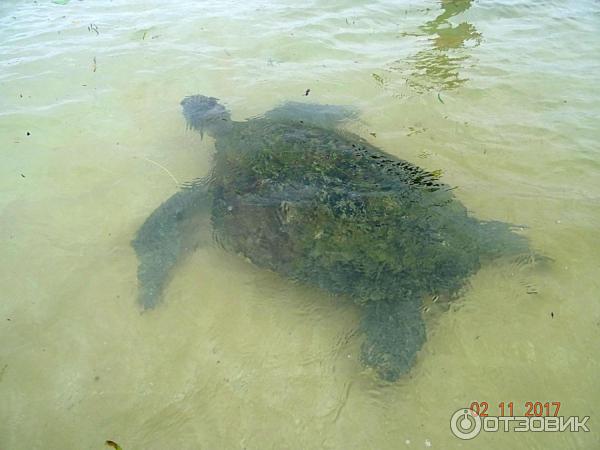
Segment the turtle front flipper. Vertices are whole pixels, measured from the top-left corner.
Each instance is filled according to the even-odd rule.
[[[422,318],[420,308],[421,302],[419,298],[412,298],[408,299],[384,301],[374,301],[365,305],[364,316],[362,320],[362,329],[366,337],[362,345],[361,361],[366,366],[374,368],[382,379],[389,381],[395,381],[410,370],[414,363],[417,354],[426,340],[425,324]]]
[[[182,190],[175,194],[161,205],[151,214],[138,231],[132,245],[136,252],[139,262],[138,270],[139,302],[144,309],[154,308],[162,299],[163,290],[168,281],[170,272],[182,255],[196,246],[201,230],[198,230],[198,221],[204,213],[208,212],[211,204],[207,186],[203,185],[193,185]]]
[[[357,109],[353,107],[345,105],[334,105],[294,102],[290,101],[282,104],[265,113],[263,117],[269,121],[293,123],[301,125],[310,125],[324,128],[333,129],[344,122],[358,119],[359,114]]]

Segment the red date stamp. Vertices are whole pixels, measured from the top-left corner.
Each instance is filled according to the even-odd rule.
[[[450,430],[458,439],[467,440],[473,439],[483,432],[559,432],[590,432],[587,423],[591,416],[568,416],[560,415],[561,402],[555,401],[525,401],[521,402],[509,401],[504,401],[497,403],[492,403],[485,401],[473,401],[469,406],[461,408],[454,412],[450,420]]]
[[[521,403],[511,401],[509,402],[502,401],[497,404],[492,404],[485,401],[474,401],[470,404],[469,409],[481,417],[486,417],[490,415],[495,416],[510,416],[533,417],[558,417],[562,402],[554,401],[547,401],[543,402],[539,401],[528,401]]]

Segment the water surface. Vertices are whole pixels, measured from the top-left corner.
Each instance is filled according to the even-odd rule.
[[[96,449],[112,438],[126,450],[174,448],[280,449],[513,448],[533,449],[598,448],[600,348],[599,258],[600,238],[600,92],[596,78],[600,70],[600,7],[597,1],[303,1],[101,2],[73,0],[67,4],[11,0],[0,3],[0,295],[0,449]],[[442,169],[444,180],[475,217],[520,224],[534,249],[554,261],[542,267],[501,260],[483,267],[449,309],[427,300],[428,340],[409,376],[393,384],[383,383],[359,365],[358,312],[352,305],[315,288],[291,283],[207,242],[177,267],[161,308],[142,314],[136,302],[136,257],[129,243],[146,217],[184,183],[209,172],[213,142],[185,128],[178,101],[185,96],[198,93],[220,97],[238,121],[263,113],[287,100],[353,105],[362,115],[349,128],[385,151],[431,170]],[[523,412],[525,401],[561,401],[563,415],[591,416],[589,433],[488,433],[464,442],[450,434],[450,414],[474,401],[512,402]]]

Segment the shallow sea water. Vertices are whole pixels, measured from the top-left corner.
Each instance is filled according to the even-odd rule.
[[[0,417],[0,449],[101,449],[110,438],[125,449],[396,449],[400,448],[600,449],[600,288],[600,126],[600,3],[591,0],[541,1],[260,1],[138,2],[130,0],[67,2],[3,0],[0,4]],[[129,243],[147,216],[185,182],[206,174],[211,165],[212,141],[186,129],[178,103],[184,96],[197,93],[220,97],[239,121],[262,113],[287,100],[353,105],[362,113],[349,128],[383,150],[431,170],[437,170],[475,217],[520,224],[535,251],[552,259],[551,264],[527,265],[501,260],[483,267],[449,309],[427,300],[428,339],[410,375],[395,383],[383,383],[359,365],[358,311],[351,305],[318,289],[292,283],[207,243],[178,265],[160,308],[141,314],[137,303],[136,257]],[[490,403],[489,414],[499,414],[498,403],[514,401],[516,415],[525,411],[525,401],[561,401],[561,415],[590,416],[588,433],[484,433],[469,442],[451,435],[450,415],[474,401]]]

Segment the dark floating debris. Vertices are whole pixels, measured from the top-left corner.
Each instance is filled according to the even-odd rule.
[[[385,81],[383,77],[380,75],[376,73],[372,73],[371,75],[374,80],[381,86],[383,86],[385,85]]]
[[[98,35],[99,35],[99,31],[97,25],[96,25],[92,23],[87,27],[89,32],[94,32]]]

